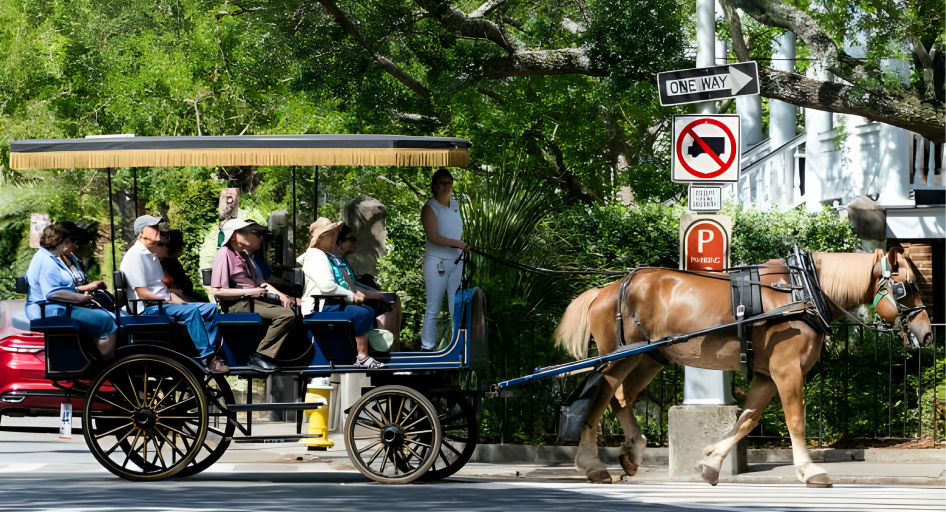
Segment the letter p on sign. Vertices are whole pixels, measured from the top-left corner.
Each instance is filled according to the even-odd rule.
[[[704,253],[703,245],[710,242],[716,237],[713,231],[708,229],[699,229],[698,232],[698,253]]]

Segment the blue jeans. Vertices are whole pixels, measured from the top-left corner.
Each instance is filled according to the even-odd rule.
[[[177,321],[184,322],[192,341],[201,357],[212,355],[220,345],[220,333],[217,325],[218,313],[216,305],[208,303],[191,303],[189,304],[166,304],[162,306],[163,313]],[[144,310],[143,314],[150,315],[160,314],[158,306],[150,306]]]

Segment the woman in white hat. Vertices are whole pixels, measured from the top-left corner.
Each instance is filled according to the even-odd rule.
[[[393,333],[375,329],[375,310],[365,305],[365,297],[361,292],[353,291],[345,280],[340,270],[330,259],[326,253],[334,248],[336,240],[343,224],[342,222],[332,222],[326,218],[319,218],[310,228],[310,238],[307,251],[296,260],[302,265],[305,276],[305,284],[302,302],[303,314],[308,315],[315,311],[329,312],[340,311],[350,314],[355,331],[357,354],[355,366],[372,369],[383,368],[385,365],[368,355],[369,333],[383,338],[389,345],[393,338]],[[317,305],[311,295],[332,296],[323,300]]]
[[[254,301],[253,310],[262,317],[267,328],[265,335],[247,364],[261,371],[273,371],[288,362],[299,360],[311,349],[311,345],[306,338],[292,308],[297,299],[290,297],[268,284],[263,278],[251,255],[262,245],[262,234],[267,230],[256,222],[239,219],[229,219],[222,226],[224,237],[223,242],[215,257],[212,271],[211,286],[215,299],[219,301],[225,312],[251,312],[250,298],[266,294],[275,294],[281,304],[273,304],[259,300]]]

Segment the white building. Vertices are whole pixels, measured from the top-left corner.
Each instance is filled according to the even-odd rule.
[[[768,210],[803,207],[810,211],[819,211],[825,205],[832,207],[842,215],[847,215],[846,205],[863,196],[870,199],[882,210],[886,225],[883,234],[857,233],[863,238],[873,239],[872,245],[883,248],[898,244],[904,246],[922,274],[920,286],[935,323],[946,322],[944,241],[946,233],[946,190],[943,180],[942,145],[933,144],[919,136],[906,130],[853,115],[836,114],[806,109],[804,126],[796,126],[796,107],[773,99],[770,103],[769,137],[744,149],[739,183],[730,186],[729,197],[746,207]],[[781,38],[779,51],[773,56],[772,67],[794,73],[795,35],[789,33]],[[892,61],[887,64],[907,80],[911,69],[901,61]],[[807,74],[823,81],[830,76],[813,65]],[[744,119],[743,124],[758,125],[757,119]],[[857,48],[847,48],[848,52],[857,56]],[[871,202],[861,199],[860,204]]]

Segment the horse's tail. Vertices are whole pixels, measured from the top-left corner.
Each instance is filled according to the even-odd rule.
[[[562,346],[573,356],[577,359],[587,358],[588,342],[591,336],[591,329],[588,319],[588,312],[592,303],[600,292],[601,288],[592,288],[578,296],[567,308],[555,332],[555,336],[558,346]]]

